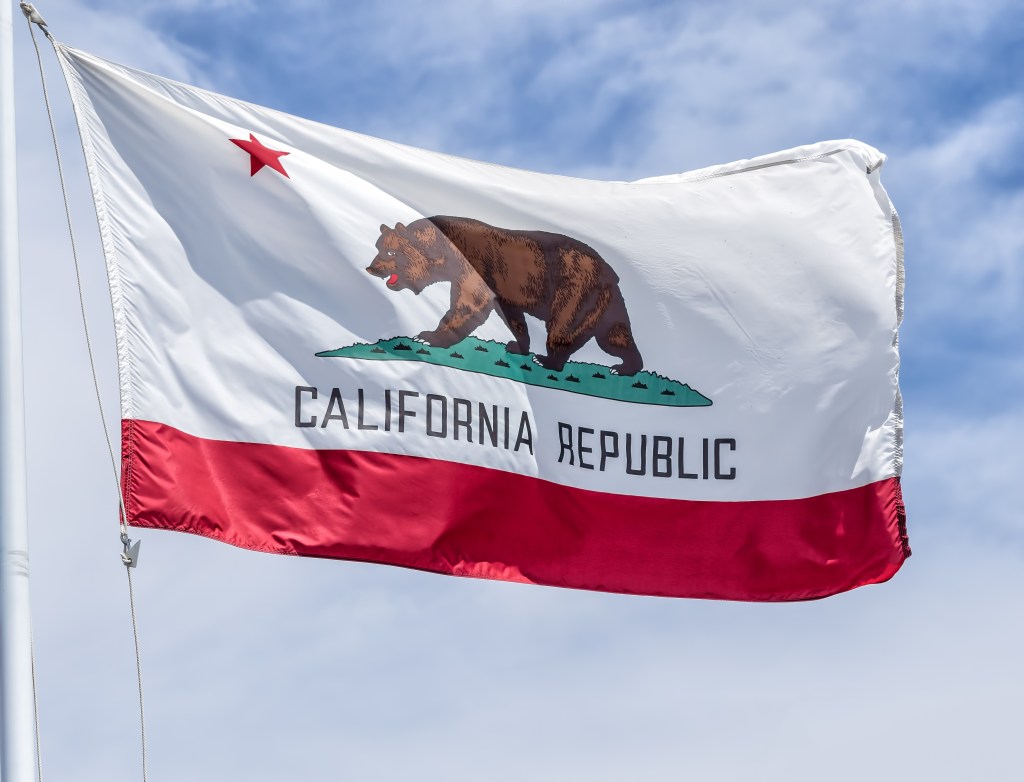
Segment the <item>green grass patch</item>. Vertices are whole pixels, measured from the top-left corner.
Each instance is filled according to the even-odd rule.
[[[655,373],[643,371],[631,376],[617,376],[605,365],[569,361],[560,373],[547,369],[535,362],[533,354],[523,355],[508,353],[504,343],[470,336],[450,348],[437,348],[406,337],[397,337],[372,343],[362,343],[316,353],[318,357],[392,361],[414,361],[464,370],[543,387],[596,397],[634,403],[679,407],[700,407],[712,405],[712,401],[687,385]]]

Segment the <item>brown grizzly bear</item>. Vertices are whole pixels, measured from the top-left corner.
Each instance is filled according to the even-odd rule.
[[[643,361],[635,342],[616,273],[592,247],[565,235],[539,231],[506,230],[469,218],[437,216],[417,220],[404,227],[400,222],[393,229],[381,224],[376,256],[366,271],[385,280],[391,290],[409,289],[418,294],[427,286],[440,281],[451,281],[450,308],[435,329],[419,333],[418,338],[438,348],[456,344],[485,322],[491,311],[495,309],[516,338],[506,346],[509,353],[529,354],[530,338],[524,314],[529,314],[543,321],[547,327],[546,354],[536,356],[543,367],[560,372],[571,355],[593,337],[602,350],[622,360],[613,370],[622,375],[632,375],[642,369]]]

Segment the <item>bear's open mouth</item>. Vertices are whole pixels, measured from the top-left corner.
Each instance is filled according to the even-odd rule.
[[[387,285],[392,286],[396,284],[399,278],[397,273],[392,273],[387,280]]]

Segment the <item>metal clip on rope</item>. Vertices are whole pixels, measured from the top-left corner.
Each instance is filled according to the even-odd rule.
[[[127,568],[134,568],[137,566],[141,541],[138,541],[133,544],[126,532],[122,532],[120,537],[123,545],[123,550],[121,554],[122,561]]]
[[[51,38],[51,35],[47,28],[47,24],[45,20],[32,3],[21,1],[19,5],[23,13],[30,24],[36,24],[47,38]]]

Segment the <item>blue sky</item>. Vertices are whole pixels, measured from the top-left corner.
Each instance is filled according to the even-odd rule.
[[[622,180],[678,172],[830,138],[858,137],[890,155],[882,178],[903,220],[907,251],[906,319],[901,334],[906,422],[905,490],[914,558],[887,584],[809,604],[766,606],[632,598],[450,579],[386,568],[265,556],[168,533],[145,533],[138,582],[153,779],[548,779],[1011,780],[1019,775],[1024,535],[1022,471],[1024,345],[1024,8],[1013,2],[628,2],[521,0],[514,2],[89,2],[49,0],[39,4],[57,38],[99,55],[321,121],[431,149],[543,171]],[[50,777],[73,780],[138,778],[133,657],[116,533],[116,507],[83,347],[54,169],[27,35],[16,25],[26,333],[34,626],[39,664],[44,768]],[[52,57],[47,57],[83,249],[87,298],[100,346],[101,381],[109,418],[116,419],[116,379],[102,266],[73,124]]]

